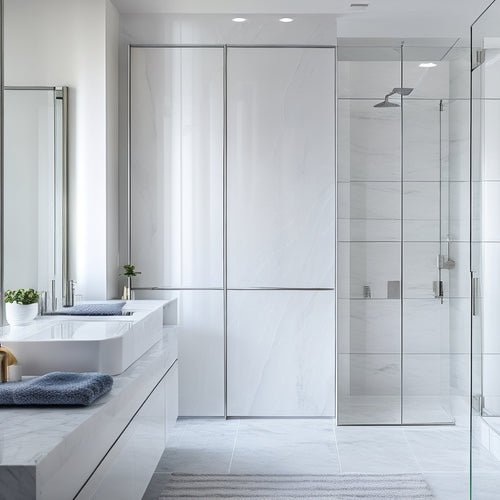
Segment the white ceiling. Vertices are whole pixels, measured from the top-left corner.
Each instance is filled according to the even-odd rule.
[[[399,36],[422,37],[428,36],[441,37],[450,37],[467,36],[468,29],[471,24],[491,2],[491,0],[112,0],[119,12],[130,14],[153,14],[237,14],[241,15],[264,14],[302,15],[307,14],[333,14],[339,16],[338,35],[346,37],[390,37]],[[368,7],[363,9],[350,7],[351,3],[369,3]]]
[[[368,13],[375,15],[382,14],[393,17],[404,15],[408,16],[424,14],[428,16],[444,18],[450,17],[459,18],[465,17],[470,24],[491,2],[491,0],[112,0],[120,12],[127,13],[166,13],[217,14],[240,13],[250,14],[254,13],[267,14],[285,13],[296,14],[354,14],[363,16]],[[369,3],[367,9],[352,8],[350,3]]]

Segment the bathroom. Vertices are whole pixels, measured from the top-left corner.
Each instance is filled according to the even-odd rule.
[[[396,499],[418,484],[412,498],[495,499],[499,488],[500,440],[495,299],[497,295],[497,147],[497,80],[500,0],[421,2],[416,5],[388,0],[346,1],[230,1],[3,0],[2,117],[2,290],[22,287],[43,290],[60,305],[67,299],[66,282],[75,281],[75,302],[120,300],[124,286],[131,286],[135,307],[163,304],[164,358],[156,359],[157,343],[115,378],[114,390],[133,391],[125,382],[129,370],[137,370],[134,405],[120,407],[118,393],[75,415],[66,412],[59,428],[74,425],[73,433],[50,447],[40,431],[40,448],[17,454],[15,441],[3,428],[0,446],[0,498],[173,498],[187,474],[224,475],[225,480],[251,474],[248,495],[261,491],[260,475],[299,481],[301,489],[311,478],[326,482],[325,498],[345,494],[333,481],[372,479],[373,498],[389,498],[386,488],[393,480],[409,481]],[[48,409],[2,409],[2,415],[26,416],[25,424],[45,422],[52,437]],[[110,444],[92,454],[83,444],[91,422],[102,422],[101,440]],[[58,454],[78,439],[82,444],[67,455],[67,468],[51,475]],[[22,486],[26,476],[14,471],[30,455],[29,489]],[[134,264],[140,273],[129,282],[122,275],[125,264]],[[20,224],[23,209],[38,216]],[[118,420],[125,422],[117,435],[109,430]],[[65,175],[48,171],[61,162]],[[28,376],[28,364],[13,349]],[[50,120],[49,135],[40,126]],[[356,486],[345,487],[355,499]]]

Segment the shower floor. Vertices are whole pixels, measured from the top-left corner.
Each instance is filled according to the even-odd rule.
[[[435,397],[428,397],[408,396],[403,399],[403,407],[401,408],[401,397],[385,396],[365,396],[361,397],[351,396],[340,400],[339,406],[342,410],[342,419],[338,422],[343,424],[358,425],[384,424],[394,425],[401,424],[401,418],[406,425],[420,424],[433,425],[443,424],[452,425],[456,422],[443,404],[443,398]]]
[[[373,473],[422,473],[439,500],[467,500],[469,496],[469,432],[466,426],[427,426],[367,427],[351,426],[337,427],[334,419],[321,419],[181,419],[173,433],[143,499],[157,500],[172,472],[192,473],[277,474],[333,474],[346,472]],[[500,462],[482,447],[477,452],[477,461],[481,471],[476,477],[477,498],[483,500],[497,500],[500,487]]]

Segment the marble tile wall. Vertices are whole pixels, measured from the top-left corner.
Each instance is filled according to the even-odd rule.
[[[335,354],[334,323],[334,291],[277,291],[265,290],[261,291],[228,291],[228,415],[235,416],[330,416],[334,414],[334,362]]]
[[[334,414],[335,339],[334,334],[334,291],[316,288],[334,288],[335,248],[335,193],[334,102],[332,92],[334,85],[334,57],[331,49],[270,49],[229,47],[228,52],[228,71],[227,270],[228,293],[227,310],[227,408],[229,416],[328,416]],[[261,287],[295,288],[303,290],[247,290]]]
[[[334,348],[335,197],[335,54],[332,48],[227,48],[227,220],[223,215],[223,49],[212,48],[132,48],[132,261],[143,273],[134,280],[134,287],[171,287],[179,297],[179,414],[189,416],[224,416],[225,396],[225,329],[227,333],[227,397],[229,416],[333,416],[335,359]],[[227,330],[223,283],[223,225],[227,222]],[[257,287],[295,288],[305,290],[283,291],[237,291]],[[149,297],[171,293],[145,289],[141,293]]]
[[[142,274],[133,280],[136,287],[222,287],[222,214],[223,54],[220,48],[168,48],[156,49],[135,47],[131,53],[131,119],[132,253],[132,260]]]

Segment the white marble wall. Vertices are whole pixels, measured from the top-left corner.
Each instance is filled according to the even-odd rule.
[[[403,423],[441,422],[450,418],[441,408],[449,408],[450,382],[450,343],[449,330],[450,284],[447,270],[442,273],[446,299],[442,302],[434,298],[433,282],[438,280],[437,256],[444,251],[439,241],[447,227],[442,223],[448,216],[448,195],[440,183],[448,173],[449,112],[440,110],[440,100],[449,96],[449,72],[447,63],[439,64],[434,73],[418,67],[418,61],[404,62],[404,86],[416,89],[404,102],[403,108],[373,108],[392,88],[400,86],[400,62],[383,61],[356,62],[340,61],[339,66],[338,240],[337,313],[338,362],[338,415],[341,423],[399,423],[402,411]],[[388,296],[388,281],[401,283],[403,300]],[[364,287],[370,287],[370,299],[364,298]],[[391,97],[392,102],[401,103],[400,97]]]
[[[135,287],[174,287],[184,289],[179,292],[179,413],[184,416],[220,416],[224,414],[224,308],[222,260],[222,143],[222,49],[132,48],[132,261],[143,273],[133,281]],[[335,146],[334,113],[335,55],[333,49],[228,48],[227,66],[227,283],[229,289],[260,287],[309,288],[333,288],[335,255]],[[295,292],[290,306],[289,292],[251,292],[246,304],[257,302],[248,310],[229,300],[227,308],[228,320],[228,410],[230,415],[333,415],[334,392],[334,292]],[[263,363],[249,371],[235,359],[251,351]],[[257,341],[260,335],[280,339],[268,349]],[[169,292],[139,291],[137,297],[165,296]],[[262,301],[270,306],[267,317],[261,316]],[[284,317],[296,319],[287,323],[289,328],[283,329]]]
[[[334,327],[334,291],[261,291],[230,291],[228,295],[228,414],[232,416],[332,416],[334,412],[334,368],[335,350]]]
[[[228,372],[228,414],[234,416],[325,416],[334,414],[334,291],[236,290],[255,287],[310,288],[333,288],[335,260],[335,216],[334,71],[334,53],[332,49],[288,49],[228,48],[228,217],[227,221],[228,239]]]
[[[228,220],[228,287],[232,288],[272,286],[277,287],[333,287],[335,254],[334,213],[335,178],[334,173],[335,150],[334,137],[334,104],[332,92],[334,84],[334,53],[332,49],[288,49],[228,48]]]
[[[131,52],[131,110],[132,258],[132,262],[143,273],[133,280],[136,287],[222,287],[222,214],[223,54],[220,48],[133,48]]]

